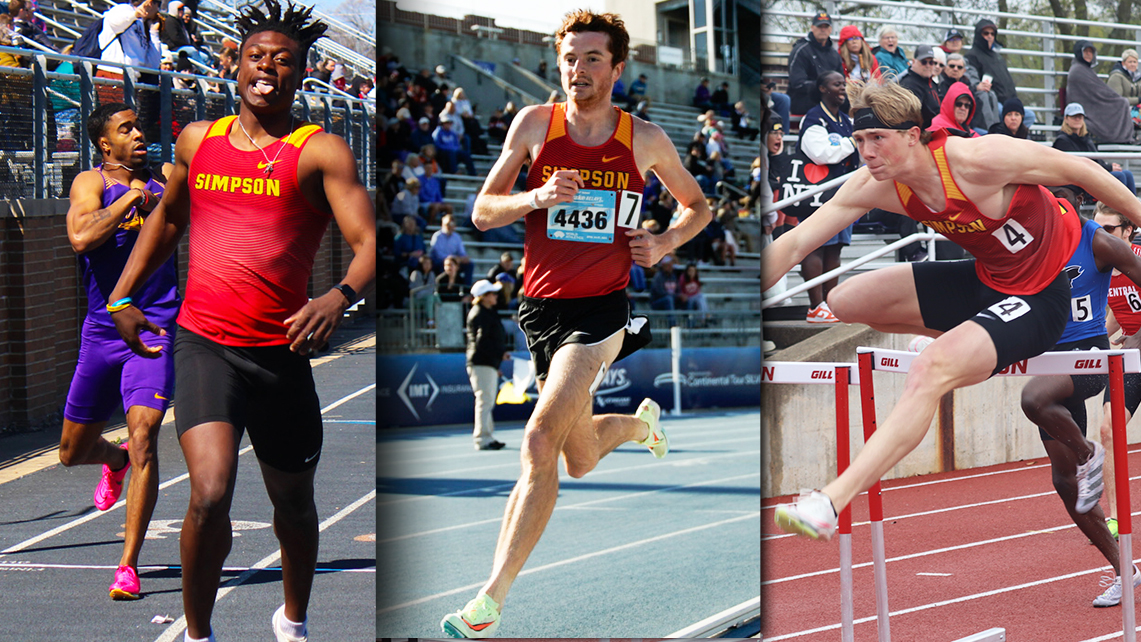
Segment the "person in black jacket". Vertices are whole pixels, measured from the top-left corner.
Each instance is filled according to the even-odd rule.
[[[1098,152],[1097,146],[1085,125],[1085,112],[1083,106],[1079,103],[1071,103],[1066,106],[1060,133],[1053,143],[1053,147],[1062,151],[1071,152]],[[1100,165],[1124,184],[1128,188],[1136,194],[1134,178],[1131,171],[1123,168],[1119,163],[1108,163],[1099,159],[1092,159]]]
[[[917,96],[920,102],[923,120],[921,128],[925,130],[930,126],[932,119],[940,113],[941,106],[936,84],[931,80],[935,73],[935,58],[933,46],[927,45],[919,45],[916,49],[914,58],[910,64],[909,70],[899,80],[899,85]]]
[[[498,294],[502,288],[501,284],[481,279],[473,285],[470,292],[473,297],[473,304],[466,319],[466,368],[475,398],[475,415],[473,435],[474,445],[477,450],[500,450],[506,445],[494,439],[493,411],[498,390],[499,364],[509,356],[506,347],[506,334],[496,310]]]
[[[1016,97],[1016,85],[1008,70],[1006,62],[1000,53],[1003,45],[997,39],[997,28],[993,21],[982,19],[976,23],[972,47],[965,54],[968,65],[972,68],[971,72],[972,80],[979,78],[972,86],[972,90],[976,95],[983,91],[994,91],[997,105],[1003,105],[1011,98]],[[972,126],[982,129],[987,129],[991,123],[986,122],[981,109],[976,111]],[[1034,124],[1030,117],[1033,113],[1028,111],[1028,126]]]
[[[1025,111],[1022,102],[1017,98],[1011,98],[1002,105],[1002,119],[990,127],[988,131],[989,134],[1002,134],[1023,139],[1029,139],[1029,130],[1023,122]]]
[[[835,71],[843,73],[842,61],[838,52],[830,37],[832,28],[830,18],[827,13],[821,12],[814,17],[810,33],[796,42],[789,55],[789,83],[788,92],[791,102],[790,111],[794,114],[804,114],[819,102],[820,98],[816,88],[818,76],[827,71]]]

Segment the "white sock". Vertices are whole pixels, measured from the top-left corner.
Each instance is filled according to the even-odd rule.
[[[215,638],[212,632],[207,638],[194,638],[190,636],[190,635],[187,629],[184,633],[184,642],[215,642]]]
[[[280,625],[280,629],[285,633],[293,637],[307,637],[307,618],[303,621],[299,623],[291,621],[284,613],[285,606],[284,604],[277,610],[279,614],[277,620]]]

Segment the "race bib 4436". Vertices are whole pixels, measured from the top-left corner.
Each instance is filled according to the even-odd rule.
[[[548,238],[557,240],[596,243],[612,243],[616,227],[636,227],[640,224],[641,193],[624,191],[580,189],[572,201],[548,208],[547,233]]]

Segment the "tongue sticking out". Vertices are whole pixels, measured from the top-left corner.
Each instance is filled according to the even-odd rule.
[[[264,96],[272,92],[276,89],[273,85],[265,81],[260,80],[250,87],[250,88],[253,93]]]

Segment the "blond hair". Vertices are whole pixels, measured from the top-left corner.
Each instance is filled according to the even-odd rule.
[[[1060,131],[1064,134],[1075,134],[1082,138],[1089,135],[1088,129],[1085,123],[1085,119],[1083,117],[1083,122],[1080,129],[1076,130],[1063,119],[1062,125],[1060,127]]]
[[[1095,208],[1094,215],[1115,216],[1120,226],[1136,229],[1137,226],[1120,212],[1111,206],[1102,201],[1097,201]]]
[[[920,101],[915,95],[894,81],[893,74],[885,73],[883,76],[866,81],[852,80],[847,81],[847,93],[851,106],[851,115],[860,109],[871,108],[877,119],[886,125],[893,126],[911,120],[922,128],[923,120]],[[931,132],[923,131],[920,140],[925,144],[931,140]]]

